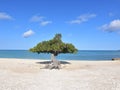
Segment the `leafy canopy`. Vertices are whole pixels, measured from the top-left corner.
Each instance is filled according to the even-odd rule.
[[[76,53],[77,51],[77,50],[72,44],[68,43],[66,43],[62,42],[61,37],[62,39],[62,35],[60,34],[56,34],[54,38],[48,41],[44,41],[39,43],[34,47],[29,50],[32,52],[34,52],[39,54],[40,53],[50,53],[55,55],[56,56],[61,53]]]

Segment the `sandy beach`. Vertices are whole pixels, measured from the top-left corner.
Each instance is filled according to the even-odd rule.
[[[120,90],[120,62],[118,61],[68,61],[62,61],[62,66],[61,64],[62,69],[58,70],[54,70],[43,69],[43,68],[47,63],[49,61],[43,60],[37,60],[19,59],[9,59],[1,58],[0,61],[0,90]]]

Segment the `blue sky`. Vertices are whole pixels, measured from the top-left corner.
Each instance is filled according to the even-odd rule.
[[[0,0],[0,49],[26,49],[26,50],[34,46],[39,42],[53,38],[56,33],[61,33],[62,35],[62,40],[65,42],[73,43],[79,50],[116,50],[120,49],[120,0]]]

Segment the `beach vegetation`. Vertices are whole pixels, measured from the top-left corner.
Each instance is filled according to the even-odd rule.
[[[30,49],[31,52],[40,54],[41,53],[51,53],[51,61],[55,61],[57,59],[54,57],[61,53],[65,54],[66,53],[76,53],[78,51],[73,44],[69,43],[64,43],[61,38],[62,38],[62,35],[60,34],[56,34],[54,38],[50,40],[46,41],[43,41],[37,44],[35,47],[31,48]]]

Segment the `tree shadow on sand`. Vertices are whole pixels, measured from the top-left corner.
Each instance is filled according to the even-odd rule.
[[[38,64],[42,64],[46,65],[51,63],[51,61],[42,61],[40,62],[35,62]],[[66,65],[67,64],[72,64],[70,62],[66,61],[60,61],[60,64]]]

